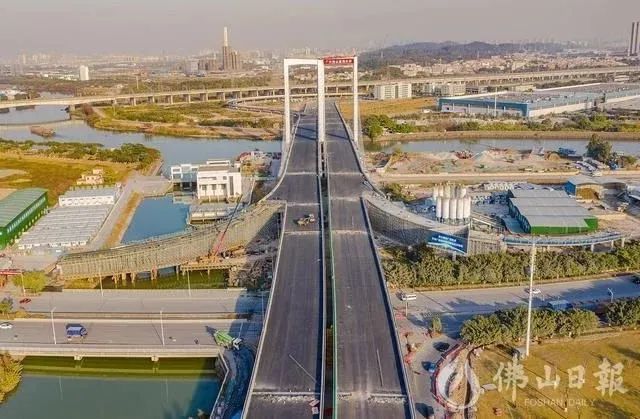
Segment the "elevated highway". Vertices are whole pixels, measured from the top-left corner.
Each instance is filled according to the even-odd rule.
[[[326,111],[327,119],[326,154],[331,234],[331,257],[333,266],[335,351],[334,360],[335,366],[333,375],[335,396],[334,407],[338,418],[413,418],[413,413],[400,348],[383,273],[373,240],[373,233],[362,194],[373,189],[364,175],[352,141],[334,104],[329,104]]]
[[[258,86],[254,87],[222,88],[218,89],[198,89],[171,91],[117,94],[113,95],[89,96],[62,98],[41,98],[0,102],[0,109],[24,106],[55,105],[74,107],[78,105],[87,104],[95,105],[102,104],[126,104],[135,105],[139,103],[153,103],[160,102],[170,104],[176,102],[190,103],[196,101],[239,99],[250,97],[276,96],[284,94],[284,86]],[[433,82],[465,83],[476,86],[493,85],[507,85],[551,81],[588,80],[611,79],[617,75],[629,75],[640,74],[640,67],[626,67],[594,68],[530,72],[459,75],[447,75],[418,78],[392,80],[360,81],[359,86],[360,92],[371,92],[376,85],[405,81],[418,84]],[[351,92],[351,82],[344,83],[328,83],[327,88],[328,93]],[[316,94],[316,85],[304,84],[291,87],[292,94]]]
[[[280,183],[272,194],[271,199],[287,201],[275,273],[263,331],[244,412],[245,418],[314,418],[309,403],[316,401],[321,412],[323,407],[325,332],[326,328],[325,317],[324,221],[321,209],[322,200],[319,176],[319,144],[316,140],[316,124],[315,111],[301,116],[292,143],[284,175]],[[298,226],[295,220],[312,213],[318,221],[304,226]]]

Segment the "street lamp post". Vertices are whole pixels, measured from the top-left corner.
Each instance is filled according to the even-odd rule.
[[[528,304],[527,323],[527,327],[525,352],[525,356],[528,357],[530,352],[531,329],[532,313],[533,289],[533,282],[535,267],[535,251],[536,253],[535,242],[532,244],[531,253],[529,273],[529,297]]]
[[[165,340],[163,324],[163,311],[161,308],[160,313],[160,319],[161,331],[161,335],[162,345],[165,346]]]
[[[55,330],[54,319],[53,314],[56,309],[56,307],[55,307],[51,309],[50,314],[52,330],[54,345],[57,345],[56,333]]]
[[[187,274],[188,290],[188,294],[190,298],[192,296],[190,282],[190,272],[191,271],[187,270]]]

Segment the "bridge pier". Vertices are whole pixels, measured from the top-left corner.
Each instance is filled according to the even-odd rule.
[[[174,99],[173,95],[171,95],[167,96],[167,99],[166,99],[169,104],[173,105],[174,103]]]
[[[159,360],[159,356],[157,355],[152,355],[151,357],[151,361],[155,363],[157,363]]]
[[[76,107],[74,104],[70,104],[68,107],[70,113],[71,112],[75,111]]]
[[[132,97],[130,100],[130,104],[131,106],[135,106],[137,105],[137,101],[135,97]]]
[[[203,102],[208,102],[208,95],[207,93],[203,93],[201,94],[200,95],[200,101]]]
[[[590,246],[590,251],[593,252],[594,252],[595,248],[595,244],[592,243]]]
[[[115,107],[116,105],[117,107],[118,103],[117,99],[113,99],[111,102],[111,105]]]
[[[625,244],[625,240],[624,236],[621,240],[621,248],[624,248]]]
[[[83,356],[78,354],[75,354],[73,358],[75,362],[76,361],[81,361],[83,358]]]
[[[148,103],[150,104],[154,104],[155,102],[155,97],[153,96],[149,96],[148,99]]]

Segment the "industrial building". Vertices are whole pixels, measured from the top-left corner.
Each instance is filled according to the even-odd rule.
[[[209,160],[204,163],[199,165],[189,163],[171,166],[170,170],[172,183],[180,185],[184,189],[195,189],[198,200],[221,200],[235,198],[242,195],[242,175],[239,169],[239,165],[234,165],[228,160]]]
[[[428,95],[444,97],[461,96],[467,94],[467,88],[466,84],[462,83],[427,83],[423,85],[422,91],[424,95]]]
[[[64,195],[60,196],[58,202],[60,207],[85,206],[108,205],[114,205],[118,198],[120,193],[119,189],[115,187],[106,187],[108,188],[84,189],[77,189],[66,192]]]
[[[495,93],[442,98],[439,99],[439,109],[443,112],[457,113],[473,115],[487,114],[495,116],[504,115],[514,115],[524,117],[538,117],[551,114],[590,110],[595,109],[604,105],[633,99],[640,98],[640,84],[612,83],[597,83],[586,85],[572,86],[559,88],[538,90],[531,92],[515,92],[505,91]]]
[[[410,99],[412,96],[412,84],[407,82],[398,82],[398,83],[378,85],[374,86],[374,99],[379,100],[406,99]]]
[[[509,214],[517,221],[524,232],[535,235],[555,235],[588,233],[598,229],[598,221],[596,217],[590,214],[588,210],[580,205],[563,191],[542,189],[522,190],[516,189],[508,192],[508,198]],[[510,227],[508,222],[506,227]]]
[[[22,236],[18,243],[18,249],[31,251],[38,250],[53,250],[86,246],[99,230],[112,208],[112,205],[91,205],[87,206],[56,207],[46,215],[32,228]]]
[[[12,244],[45,213],[47,206],[47,190],[38,188],[29,188],[14,192],[7,197],[0,201],[0,250]]]
[[[609,192],[613,193],[617,193],[625,191],[627,187],[626,182],[615,178],[603,176],[597,177],[582,175],[577,175],[568,179],[564,187],[565,191],[571,195],[584,198],[602,197],[602,194]]]

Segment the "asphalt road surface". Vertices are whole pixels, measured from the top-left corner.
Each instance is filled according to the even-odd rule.
[[[260,324],[245,321],[213,320],[189,320],[185,321],[171,320],[166,320],[161,323],[159,319],[153,320],[85,320],[79,319],[72,321],[54,319],[56,339],[58,345],[98,344],[103,345],[162,345],[162,329],[164,329],[165,345],[216,345],[210,332],[211,328],[227,331],[234,336],[244,338],[254,343],[259,335]],[[25,344],[38,345],[54,344],[52,325],[50,319],[17,319],[10,322],[12,329],[0,329],[0,345],[16,345]],[[67,323],[82,324],[87,330],[89,335],[83,340],[68,340],[66,336],[65,327]]]
[[[332,238],[334,253],[337,320],[338,379],[338,415],[342,418],[395,418],[410,417],[410,407],[407,402],[407,390],[402,373],[401,358],[395,340],[395,331],[387,305],[385,286],[377,267],[374,244],[366,222],[365,213],[360,198],[361,194],[370,188],[359,168],[357,158],[344,127],[333,104],[327,106],[327,155],[331,196]]]
[[[320,397],[323,366],[322,354],[324,306],[324,267],[320,215],[319,181],[317,173],[318,145],[316,138],[316,120],[314,115],[301,117],[284,178],[272,195],[272,199],[286,200],[288,204],[285,219],[285,230],[279,254],[279,260],[272,294],[272,303],[269,310],[264,333],[261,353],[256,365],[255,382],[251,390],[246,414],[248,418],[313,418],[312,411],[308,403]],[[317,221],[303,226],[297,225],[296,220],[313,213]]]
[[[262,306],[266,306],[268,295],[263,300],[260,295],[237,290],[192,290],[190,297],[187,290],[155,290],[151,291],[135,290],[105,290],[102,295],[99,290],[88,290],[73,292],[45,292],[38,296],[29,296],[30,302],[21,304],[22,296],[13,295],[14,305],[34,313],[49,313],[54,307],[57,312],[72,313],[129,313],[133,314],[148,313],[157,313],[161,310],[165,313],[236,313],[261,312]]]
[[[399,296],[402,291],[399,290],[391,296],[394,308],[398,310],[408,309],[409,318],[419,319],[437,314],[442,317],[445,332],[453,337],[457,337],[462,322],[476,314],[493,312],[498,310],[511,308],[528,303],[527,283],[517,286],[496,288],[425,292],[415,292],[417,299],[408,303],[400,301]],[[534,288],[541,290],[540,294],[534,295],[533,303],[534,307],[543,307],[551,301],[561,299],[569,301],[577,307],[592,307],[600,302],[611,301],[609,290],[613,291],[613,298],[636,297],[640,296],[640,285],[632,283],[632,277],[618,277],[607,279],[568,282],[549,284],[534,284]]]

